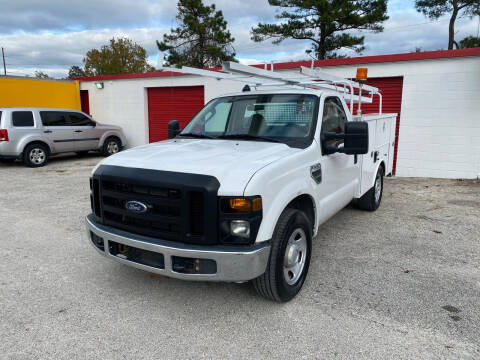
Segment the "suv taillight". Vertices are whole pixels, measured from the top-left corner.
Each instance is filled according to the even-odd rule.
[[[0,129],[0,141],[6,141],[10,140],[8,138],[8,131],[5,129]]]

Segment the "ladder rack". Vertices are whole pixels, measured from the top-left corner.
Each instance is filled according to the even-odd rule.
[[[271,70],[262,69],[255,67],[244,65],[232,61],[223,63],[222,70],[206,70],[183,66],[182,68],[163,67],[159,71],[168,71],[186,74],[202,76],[213,78],[220,80],[226,79],[245,83],[257,89],[260,87],[276,87],[282,89],[307,89],[335,91],[340,96],[344,97],[347,102],[350,106],[350,110],[353,115],[354,103],[359,103],[358,109],[360,109],[362,103],[372,103],[375,95],[379,96],[379,113],[382,114],[382,96],[378,88],[362,84],[351,80],[338,77],[316,69],[307,68],[302,66],[298,74],[287,74]]]

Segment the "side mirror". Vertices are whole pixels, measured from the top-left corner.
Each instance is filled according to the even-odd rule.
[[[179,122],[176,120],[170,120],[167,127],[168,139],[171,139],[175,137],[180,131]]]
[[[347,122],[345,125],[345,138],[344,147],[342,152],[349,155],[354,155],[367,154],[369,150],[369,138],[368,123],[363,121],[354,121],[352,122]]]
[[[369,140],[368,123],[361,121],[354,121],[345,123],[345,132],[340,134],[328,132],[322,133],[322,146],[324,154],[332,154],[337,152],[344,153],[348,155],[356,155],[368,153],[369,145]],[[328,145],[325,143],[330,140],[339,140],[343,139],[343,146],[339,147]]]
[[[95,121],[91,121],[91,125],[92,127],[96,127],[97,123]]]

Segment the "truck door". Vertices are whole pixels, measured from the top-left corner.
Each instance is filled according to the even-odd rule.
[[[339,153],[335,153],[327,155],[323,150],[319,149],[321,153],[322,177],[322,183],[317,187],[319,196],[318,200],[321,207],[320,214],[321,220],[325,220],[347,205],[352,200],[359,185],[360,180],[360,165],[359,160],[356,156]],[[321,121],[321,132],[326,132],[343,133],[345,129],[345,124],[349,119],[345,104],[339,97],[334,96],[330,96],[325,98],[323,105],[323,109]],[[322,145],[322,138],[320,135],[320,143],[322,149],[326,145],[342,148],[344,144],[343,139],[339,139],[329,140]]]

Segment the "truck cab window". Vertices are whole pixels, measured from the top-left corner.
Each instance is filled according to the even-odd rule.
[[[339,98],[335,97],[330,97],[325,99],[323,111],[322,122],[322,132],[343,133],[345,129],[345,124],[347,121],[347,117],[344,110],[341,102]],[[332,139],[327,142],[327,145],[340,145],[344,141],[341,139]]]

